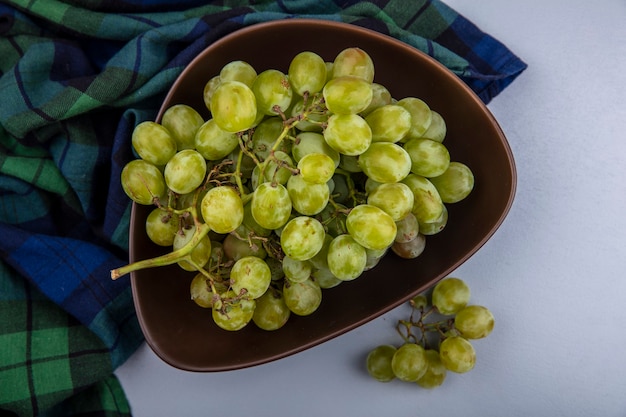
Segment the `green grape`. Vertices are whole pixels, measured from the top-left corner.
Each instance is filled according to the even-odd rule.
[[[345,221],[347,216],[347,207],[346,207],[339,203],[329,204],[319,213],[315,216],[324,226],[328,234],[334,237],[343,234],[347,233],[347,229],[345,225]]]
[[[339,166],[340,160],[340,154],[327,144],[322,134],[313,132],[301,132],[296,136],[296,140],[292,147],[292,155],[293,159],[297,164],[306,154],[317,153],[325,154],[333,160],[335,167]]]
[[[306,316],[311,314],[317,310],[322,300],[322,291],[320,287],[315,281],[309,279],[302,282],[292,283],[285,279],[283,290],[283,294],[285,303],[291,312],[299,316]]]
[[[178,194],[185,194],[190,193],[200,186],[204,181],[207,170],[207,166],[206,161],[202,155],[197,151],[192,149],[185,149],[176,153],[165,166],[164,173],[165,182],[169,189]]]
[[[209,80],[205,85],[203,91],[203,100],[206,107],[210,112],[211,109],[211,103],[212,97],[214,93],[217,88],[221,83],[221,79],[219,75],[218,75],[209,79]]]
[[[124,191],[131,200],[142,205],[152,205],[156,198],[164,197],[166,188],[165,181],[162,172],[154,165],[141,159],[136,159],[127,163],[122,170],[121,175],[121,184]]]
[[[442,116],[437,112],[431,109],[432,119],[430,125],[422,137],[433,140],[437,142],[443,142],[445,138],[447,132],[447,128],[446,123]]]
[[[426,242],[425,235],[418,233],[417,237],[407,242],[394,242],[391,248],[394,253],[400,257],[406,259],[412,259],[416,258],[422,254],[425,248]]]
[[[306,93],[313,94],[321,91],[326,82],[326,65],[323,59],[315,53],[310,51],[304,51],[296,55],[290,63],[288,71],[288,76],[293,89],[298,95],[302,96]]]
[[[325,139],[329,146],[341,154],[345,155],[354,156],[360,155],[368,149],[372,140],[372,133],[370,128],[364,119],[357,114],[343,115],[334,114],[329,117],[327,126],[323,134]]]
[[[470,305],[460,310],[456,315],[454,321],[455,327],[466,339],[480,339],[489,335],[493,330],[495,323],[494,317],[490,310],[485,307],[477,305]]]
[[[440,343],[439,352],[441,361],[447,370],[457,373],[464,373],[470,371],[474,367],[476,360],[476,354],[471,342],[460,336],[453,336],[445,339]]]
[[[312,266],[313,270],[320,269],[324,269],[328,270],[328,252],[330,244],[333,240],[333,236],[327,233],[326,233],[324,237],[324,241],[323,242],[322,247],[318,253],[308,260]]]
[[[408,382],[414,382],[424,375],[427,369],[427,361],[424,347],[417,344],[407,342],[398,348],[394,354],[391,361],[391,367],[394,375],[400,380]]]
[[[256,98],[257,107],[258,111],[266,115],[275,116],[280,113],[274,109],[277,105],[282,112],[286,112],[292,102],[293,91],[290,85],[290,81],[286,75],[280,71],[273,69],[269,69],[260,73],[256,78],[252,86],[252,90]]]
[[[428,129],[432,121],[432,112],[427,104],[421,99],[414,97],[408,97],[398,101],[397,104],[405,108],[411,115],[411,127],[405,138],[407,140],[413,138],[419,138],[423,136]]]
[[[280,183],[274,184],[267,182],[258,186],[254,192],[251,204],[251,212],[254,219],[261,227],[268,229],[276,229],[286,224],[289,219],[292,209],[292,205],[287,188]]]
[[[274,152],[274,158],[267,159],[265,162],[266,165],[264,169],[265,180],[275,182],[282,184],[286,184],[293,174],[289,167],[293,167],[293,161],[290,155],[285,152],[278,150]]]
[[[136,126],[133,131],[131,138],[133,149],[136,151],[140,158],[156,166],[163,166],[173,157],[177,150],[176,142],[169,131],[163,125],[150,121],[144,121]]]
[[[309,153],[301,158],[296,166],[300,172],[302,179],[310,183],[319,184],[325,184],[331,179],[334,174],[336,166],[334,160],[329,156],[323,153]]]
[[[372,100],[369,105],[361,114],[364,117],[368,115],[373,111],[378,108],[387,105],[392,104],[392,98],[391,94],[388,89],[384,86],[380,84],[376,83],[372,83],[372,87],[373,95]]]
[[[361,204],[356,206],[351,210],[346,219],[346,226],[349,233],[359,244],[369,249],[383,249],[389,247],[395,239],[397,231],[397,227],[393,219],[380,208],[367,204]]]
[[[470,168],[465,164],[458,162],[450,162],[447,170],[442,174],[436,177],[430,179],[436,188],[441,197],[442,201],[446,203],[453,203],[458,202],[466,198],[472,192],[474,185],[474,177]]]
[[[361,173],[362,169],[358,163],[358,155],[351,156],[342,154],[340,156],[340,161],[339,168],[349,173]]]
[[[325,62],[326,68],[326,72],[327,76],[326,78],[326,82],[331,81],[329,80],[333,78],[333,66],[334,66],[333,62],[327,62],[329,61]]]
[[[280,281],[284,279],[285,275],[282,267],[282,263],[279,259],[272,257],[266,257],[265,260],[269,267],[272,275],[272,281]]]
[[[210,106],[213,118],[219,127],[226,132],[233,133],[244,131],[253,127],[257,119],[257,104],[254,92],[245,84],[238,81],[227,81],[220,83],[213,93],[211,100]]]
[[[266,160],[269,156],[276,141],[284,129],[284,125],[282,119],[277,116],[275,117],[269,117],[261,122],[254,130],[252,137],[252,150],[256,156],[262,160]],[[283,140],[275,151],[280,151],[290,155],[291,152],[291,141]]]
[[[195,147],[195,136],[198,129],[205,121],[202,117],[193,107],[183,104],[177,104],[168,108],[162,116],[161,125],[167,129],[175,141],[177,146],[177,150],[192,149]]]
[[[320,184],[310,183],[303,179],[302,175],[294,175],[289,178],[286,186],[294,209],[299,213],[303,215],[310,216],[318,214],[325,208],[328,203],[330,195],[329,187],[326,183]]]
[[[281,292],[270,288],[260,297],[256,299],[256,307],[252,319],[255,324],[260,328],[267,331],[271,331],[276,330],[284,326],[287,322],[291,313],[285,302]]]
[[[197,129],[195,137],[195,149],[206,159],[212,161],[217,161],[222,159],[238,148],[239,142],[236,134],[227,132],[221,129],[217,124],[214,119],[210,119]]]
[[[409,186],[414,196],[414,203],[412,211],[420,223],[427,223],[437,221],[443,212],[443,202],[436,188],[430,180],[424,177],[411,173],[401,181]]]
[[[310,259],[318,253],[324,244],[325,232],[321,223],[316,219],[306,216],[299,216],[290,220],[283,228],[280,237],[280,242],[285,255],[297,260],[306,260]]]
[[[355,114],[361,112],[367,108],[372,100],[373,94],[371,83],[359,78],[351,76],[345,76],[331,79],[323,88],[323,95],[326,106],[330,112],[340,115],[344,115]]]
[[[241,236],[246,236],[251,232],[253,236],[262,237],[267,237],[271,235],[272,229],[267,228],[262,226],[258,223],[254,217],[252,206],[252,201],[250,201],[244,205],[244,215],[242,223],[235,231],[237,233]],[[253,196],[254,199],[254,193]]]
[[[243,295],[247,298],[256,299],[265,293],[271,282],[271,272],[269,267],[264,260],[254,256],[246,256],[237,260],[232,267],[230,274],[230,282],[232,290],[238,295]]]
[[[342,281],[350,281],[355,279],[363,273],[367,262],[367,256],[365,248],[358,243],[353,237],[348,234],[344,234],[336,237],[331,241],[328,251],[327,259],[330,272]]]
[[[419,224],[415,216],[411,213],[400,220],[396,221],[397,229],[396,237],[394,241],[396,243],[407,243],[411,241],[417,237],[420,231]]]
[[[240,196],[234,188],[229,186],[218,186],[209,190],[203,198],[201,202],[201,210],[202,216],[206,224],[215,232],[224,234],[229,233],[236,229],[243,221],[244,213],[243,203]]]
[[[416,381],[418,385],[424,388],[434,388],[442,385],[445,380],[448,371],[442,362],[438,351],[433,349],[428,349],[425,351],[427,362],[427,369],[424,375]]]
[[[410,157],[411,163],[411,172],[424,177],[435,177],[444,173],[447,169],[450,163],[450,155],[448,149],[441,143],[430,139],[414,138],[404,142],[404,148]]]
[[[212,267],[220,265],[221,266],[226,260],[226,256],[223,245],[223,241],[211,240],[211,252],[208,264]]]
[[[179,229],[179,217],[177,214],[168,212],[160,208],[154,208],[149,214],[146,219],[146,232],[151,241],[160,246],[170,246],[173,244],[174,238]]]
[[[409,154],[399,145],[389,142],[373,142],[366,151],[361,154],[358,159],[358,164],[366,175],[376,181],[382,183],[393,183],[398,182],[405,178],[410,172],[411,168],[411,160]]]
[[[306,132],[320,132],[323,130],[322,126],[328,119],[328,113],[320,106],[315,106],[311,108],[305,108],[305,103],[303,98],[298,98],[293,104],[290,113],[291,117],[299,117],[304,114],[304,119],[297,121],[295,126],[299,131]],[[312,106],[309,100],[306,104],[307,107]]]
[[[338,278],[327,268],[319,268],[313,270],[311,276],[315,282],[317,282],[321,289],[328,289],[333,288],[337,286],[343,282],[343,281]]]
[[[366,360],[366,368],[369,375],[380,382],[389,382],[396,378],[391,365],[392,359],[397,350],[395,346],[389,345],[379,345],[368,353]]]
[[[396,104],[388,104],[374,110],[364,118],[372,130],[372,138],[373,142],[390,142],[395,143],[400,141],[409,131],[411,127],[411,115],[408,110],[401,106]]]
[[[183,260],[177,263],[181,268],[187,271],[194,271],[198,269],[198,267],[204,267],[210,258],[211,254],[211,242],[209,237],[205,235],[192,250],[189,256],[193,262],[193,264],[187,260]],[[196,230],[196,226],[192,225],[187,228],[183,228],[176,234],[172,245],[173,250],[177,250],[185,246],[192,238]]]
[[[312,266],[311,262],[307,261],[296,260],[287,256],[285,256],[282,261],[282,266],[285,277],[292,282],[301,282],[306,280],[310,278],[312,271]]]
[[[253,83],[257,76],[257,73],[253,66],[246,62],[239,60],[228,62],[221,70],[219,75],[221,82],[232,81],[238,81],[247,85],[248,87],[252,87]]]
[[[432,222],[428,223],[420,223],[420,232],[423,234],[428,236],[436,234],[440,232],[444,229],[447,224],[448,216],[448,212],[447,208],[444,204],[442,213],[438,219]]]
[[[352,76],[360,78],[370,83],[373,81],[375,72],[373,61],[367,52],[359,48],[351,47],[343,50],[336,56],[333,62],[333,78],[348,76]]]
[[[414,307],[413,308],[419,309],[423,309],[427,307],[428,305],[428,300],[425,294],[419,294],[415,296],[410,300],[410,304]]]
[[[215,300],[219,295],[220,293],[224,293],[227,291],[227,287],[223,284],[219,282],[215,282],[214,286],[218,292],[217,294],[213,292],[207,277],[202,273],[197,273],[192,280],[190,284],[190,291],[191,299],[199,306],[205,308],[212,308]]]
[[[400,183],[382,183],[367,196],[367,203],[380,208],[392,217],[393,220],[397,222],[405,218],[410,214],[413,207],[414,197],[410,189],[406,184]]]
[[[223,241],[223,249],[227,258],[236,261],[244,257],[253,256],[263,259],[267,258],[267,252],[260,241],[254,239],[249,241],[245,236],[239,237],[232,233],[227,235]]]
[[[452,315],[457,313],[466,306],[470,298],[470,290],[467,284],[462,279],[451,277],[449,277],[442,280],[434,286],[432,297],[432,305],[437,308],[440,313],[446,315]]]
[[[376,181],[369,177],[367,177],[367,178],[364,185],[365,192],[368,196],[373,193],[376,188],[382,184],[381,182]]]
[[[252,319],[256,306],[256,301],[249,299],[241,299],[239,300],[228,300],[215,303],[212,310],[212,317],[215,323],[222,329],[230,331],[236,331],[241,329],[247,325]],[[231,289],[223,296],[234,299],[235,295]]]

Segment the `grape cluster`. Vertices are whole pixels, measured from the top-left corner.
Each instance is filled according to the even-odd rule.
[[[494,317],[490,310],[481,305],[469,305],[470,291],[466,283],[459,278],[449,277],[442,280],[435,286],[429,299],[428,294],[420,294],[408,302],[412,308],[409,320],[399,320],[396,328],[403,341],[399,347],[389,344],[379,345],[370,351],[366,360],[366,367],[369,374],[378,381],[387,382],[396,379],[413,383],[425,388],[433,388],[443,384],[448,371],[463,373],[470,371],[474,367],[476,360],[475,350],[470,341],[488,336],[493,330],[495,323]]]
[[[138,124],[132,135],[132,146],[139,158],[125,165],[120,180],[127,195],[137,204],[154,206],[146,221],[146,233],[156,245],[171,247],[172,251],[159,257],[138,261],[112,271],[112,279],[138,269],[173,264],[195,274],[190,286],[191,298],[201,307],[210,308],[216,325],[228,330],[238,330],[252,321],[265,331],[283,327],[291,314],[304,316],[315,312],[322,300],[322,291],[358,277],[373,266],[390,250],[402,258],[415,258],[424,251],[426,236],[440,232],[446,225],[448,213],[445,205],[462,200],[471,193],[475,181],[469,166],[452,160],[444,143],[447,127],[442,116],[417,97],[394,98],[386,87],[374,82],[374,64],[368,53],[356,47],[342,50],[331,62],[308,50],[293,57],[286,72],[270,68],[259,73],[245,61],[231,61],[199,91],[211,116],[206,121],[195,108],[180,103],[165,110],[160,123],[149,121]]]

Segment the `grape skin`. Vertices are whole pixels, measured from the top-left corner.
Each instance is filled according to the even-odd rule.
[[[453,277],[448,277],[436,284],[433,290],[432,299],[432,303],[438,310],[441,314],[448,315],[456,314],[457,313],[466,306],[469,301],[471,293],[468,285],[461,279]]]
[[[471,343],[461,336],[451,336],[442,341],[439,350],[441,360],[446,369],[456,373],[465,373],[473,369],[476,361],[476,353]]]

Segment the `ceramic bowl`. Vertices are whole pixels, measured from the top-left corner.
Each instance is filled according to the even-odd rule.
[[[132,288],[137,314],[148,345],[165,362],[179,369],[202,372],[223,371],[254,366],[295,354],[341,335],[395,308],[450,274],[482,247],[501,225],[513,202],[516,185],[516,174],[513,156],[506,139],[497,122],[483,103],[457,76],[429,56],[393,38],[353,25],[321,20],[290,19],[250,26],[226,36],[212,44],[192,61],[172,86],[161,108],[157,121],[169,106],[182,103],[206,110],[202,97],[203,85],[226,64],[234,60],[246,60],[259,71],[271,68],[286,70],[292,57],[304,50],[311,50],[329,61],[345,47],[360,47],[371,55],[376,67],[375,81],[386,86],[396,99],[413,96],[421,98],[444,117],[448,130],[444,143],[455,160],[466,163],[475,175],[475,188],[469,197],[458,203],[448,205],[449,221],[442,233],[427,237],[425,252],[414,260],[404,260],[390,253],[380,264],[357,279],[323,291],[323,302],[314,314],[304,317],[292,315],[287,324],[277,331],[263,331],[252,324],[237,332],[222,331],[212,322],[210,310],[198,307],[189,298],[189,284],[194,274],[174,266],[143,270],[131,274]],[[130,260],[135,261],[163,254],[163,249],[151,243],[144,232],[145,219],[151,207],[133,205],[130,234]]]

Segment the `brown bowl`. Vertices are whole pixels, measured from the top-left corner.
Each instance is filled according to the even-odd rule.
[[[505,137],[493,116],[477,96],[455,75],[431,57],[393,38],[352,25],[318,20],[291,19],[254,25],[237,31],[213,43],[190,63],[173,85],[162,106],[157,121],[169,106],[180,103],[191,105],[200,111],[206,109],[202,97],[202,86],[226,64],[234,60],[246,60],[259,71],[271,68],[286,70],[291,58],[303,50],[312,50],[328,61],[346,47],[360,47],[370,54],[376,66],[375,82],[385,85],[397,99],[413,95],[424,100],[447,121],[448,132],[445,141],[453,159],[465,163],[473,170],[476,185],[471,195],[461,202],[448,205],[449,221],[442,233],[427,237],[425,253],[413,260],[403,260],[391,253],[379,265],[355,280],[324,291],[322,304],[314,314],[306,317],[292,316],[283,328],[269,333],[251,324],[238,332],[222,331],[211,321],[210,310],[198,307],[189,298],[189,284],[193,275],[175,266],[144,270],[132,273],[131,277],[136,311],[148,344],[159,357],[174,367],[192,371],[224,371],[261,364],[294,354],[347,332],[393,309],[448,275],[477,251],[496,231],[509,211],[515,194],[516,174],[513,157]],[[130,260],[135,261],[163,254],[163,249],[151,243],[145,233],[145,219],[151,207],[133,205],[130,235]]]

